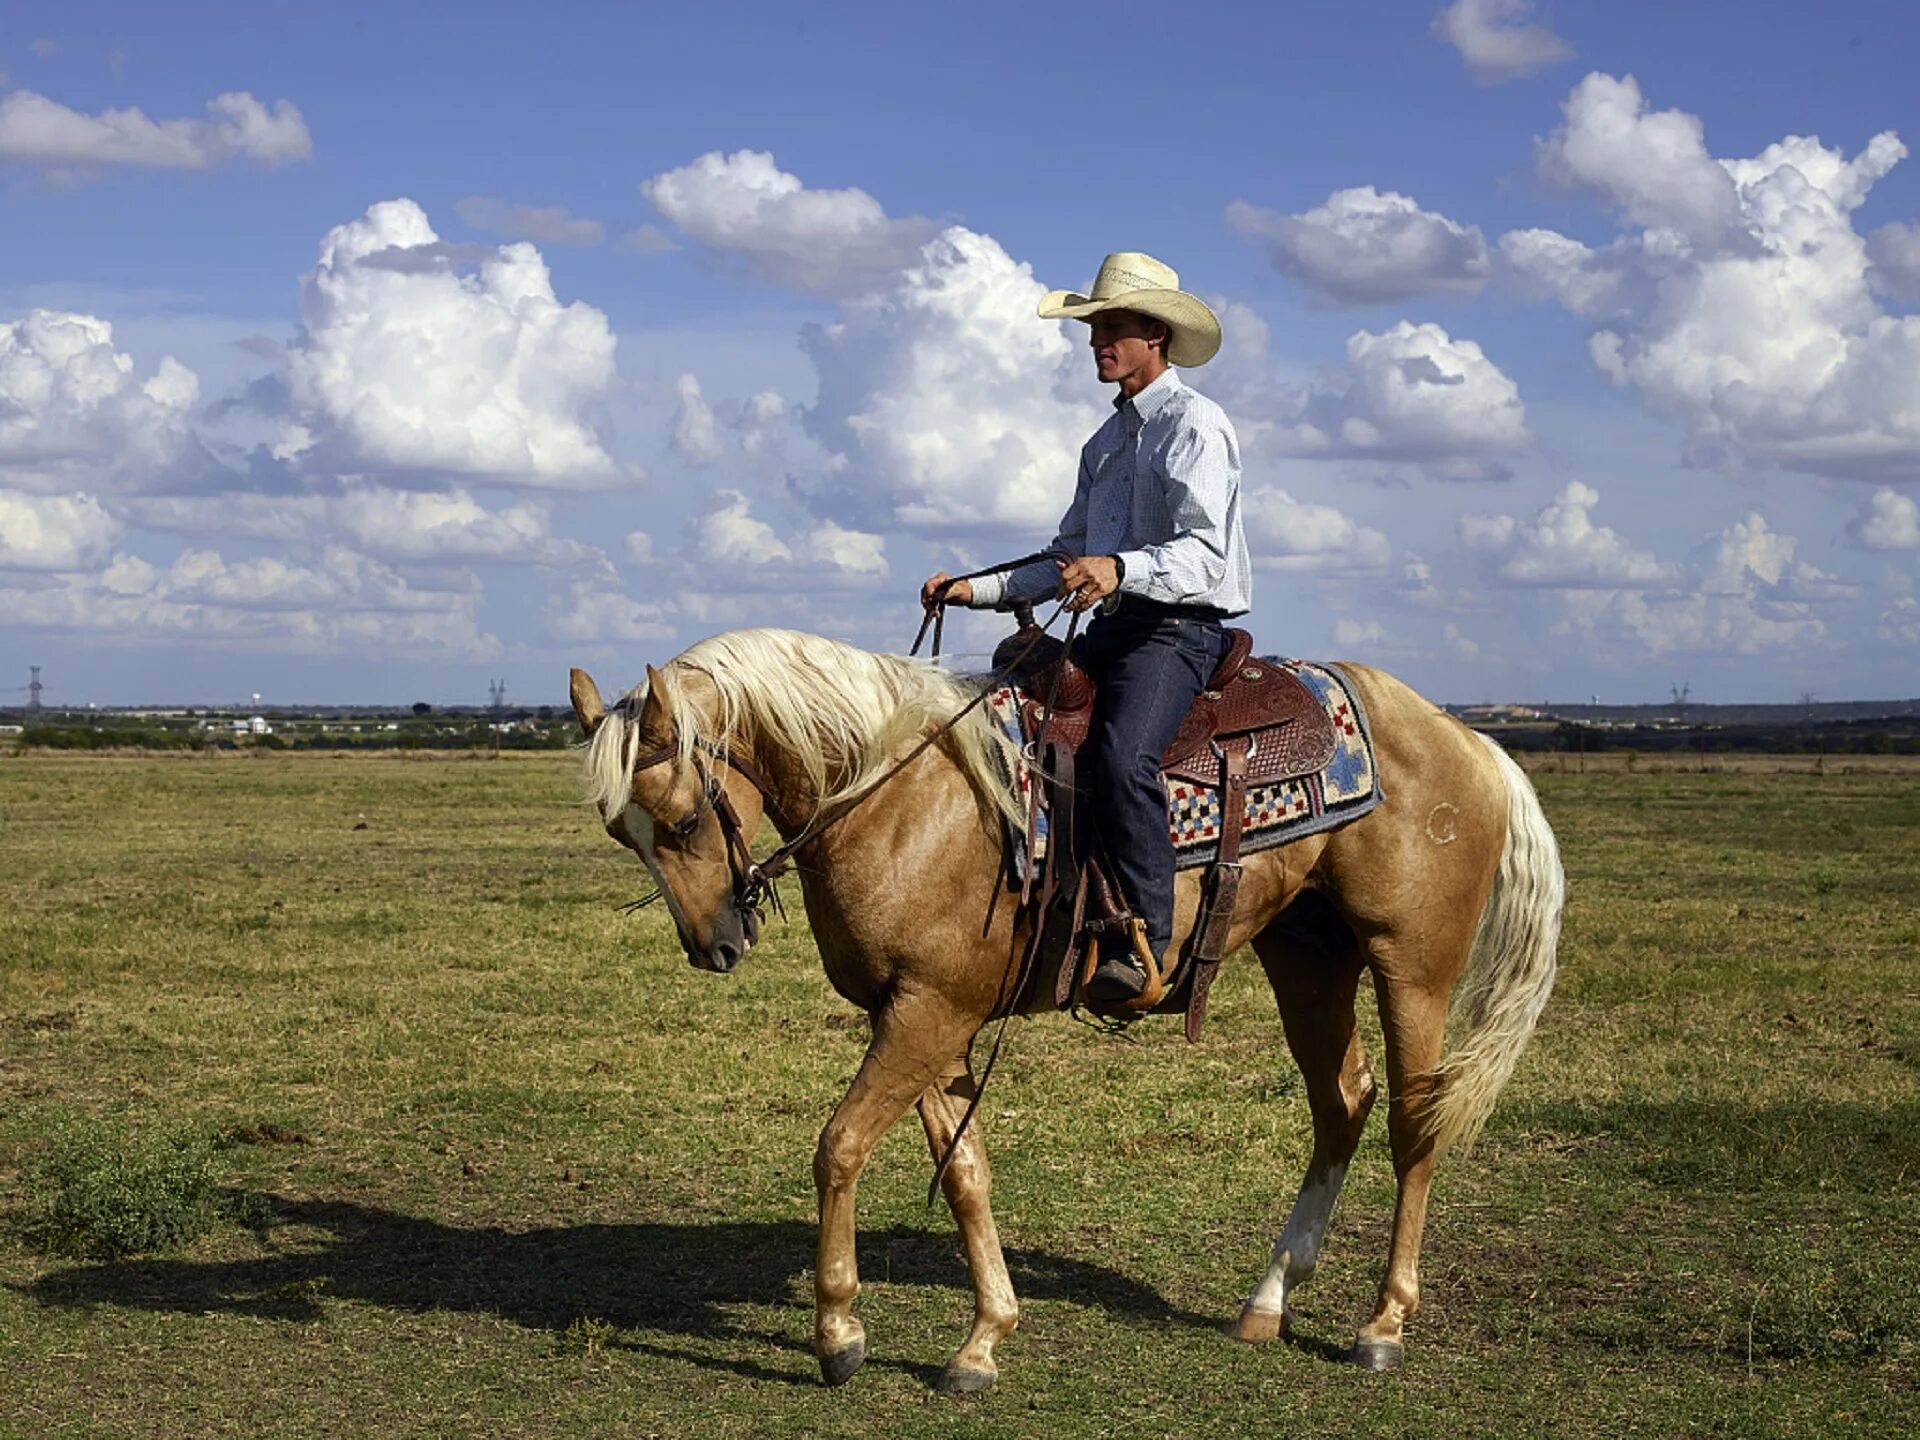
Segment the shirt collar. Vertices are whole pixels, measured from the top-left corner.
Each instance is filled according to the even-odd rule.
[[[1166,402],[1183,387],[1175,370],[1170,367],[1129,400],[1117,394],[1113,402],[1115,409],[1125,414],[1130,406],[1132,413],[1143,423],[1151,419]]]

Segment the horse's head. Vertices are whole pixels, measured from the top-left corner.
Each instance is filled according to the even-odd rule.
[[[689,688],[676,698],[666,676],[648,666],[648,685],[606,708],[593,678],[579,668],[570,671],[573,708],[590,743],[588,757],[594,799],[608,834],[641,857],[659,888],[691,965],[718,972],[729,972],[758,938],[760,919],[743,852],[762,815],[763,797],[731,767],[715,762],[697,744],[683,747],[674,715],[685,722],[702,714],[699,674],[678,674],[671,685]],[[698,722],[688,725],[690,742],[702,736]]]

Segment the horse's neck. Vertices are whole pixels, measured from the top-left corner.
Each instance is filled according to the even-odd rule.
[[[776,747],[758,742],[751,737],[734,737],[733,748],[747,757],[763,783],[763,801],[767,802],[768,817],[786,841],[812,824],[818,811],[818,799],[802,765]]]
[[[878,787],[862,791],[850,801],[842,801],[820,812],[819,798],[807,776],[805,766],[775,746],[737,740],[765,782],[765,793],[787,823],[773,821],[787,841],[803,831],[818,831],[817,821],[838,831],[859,829],[868,811],[895,803],[909,803],[923,809],[935,804],[936,795],[952,787],[970,796],[972,792],[963,774],[940,746],[930,746],[898,775],[885,778]],[[876,790],[887,790],[884,798]]]

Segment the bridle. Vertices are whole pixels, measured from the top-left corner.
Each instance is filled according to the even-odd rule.
[[[693,764],[701,785],[701,799],[691,814],[673,828],[689,835],[705,811],[713,810],[722,831],[731,877],[731,901],[744,923],[750,916],[755,931],[764,919],[764,905],[770,901],[776,913],[786,918],[774,880],[789,866],[792,847],[784,845],[764,862],[756,860],[751,851],[751,839],[725,787],[700,757],[702,750],[742,776],[760,793],[765,811],[784,832],[794,829],[756,767],[721,744],[703,738],[694,740]],[[631,770],[632,775],[679,758],[679,745],[670,743],[636,757]],[[657,891],[633,907],[650,903],[663,892]]]

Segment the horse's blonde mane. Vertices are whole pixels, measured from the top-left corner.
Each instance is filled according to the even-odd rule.
[[[877,784],[910,742],[954,717],[978,695],[978,683],[910,658],[876,654],[824,637],[777,628],[728,631],[698,642],[669,663],[662,672],[679,759],[686,764],[700,740],[724,747],[739,742],[765,759],[771,751],[804,775],[822,814]],[[627,804],[648,687],[642,683],[610,707],[586,752],[590,798],[608,824]],[[1010,780],[1013,748],[983,705],[975,707],[938,743],[985,803],[1018,821],[1022,814]],[[705,714],[687,682],[695,674],[711,684],[715,714]]]

